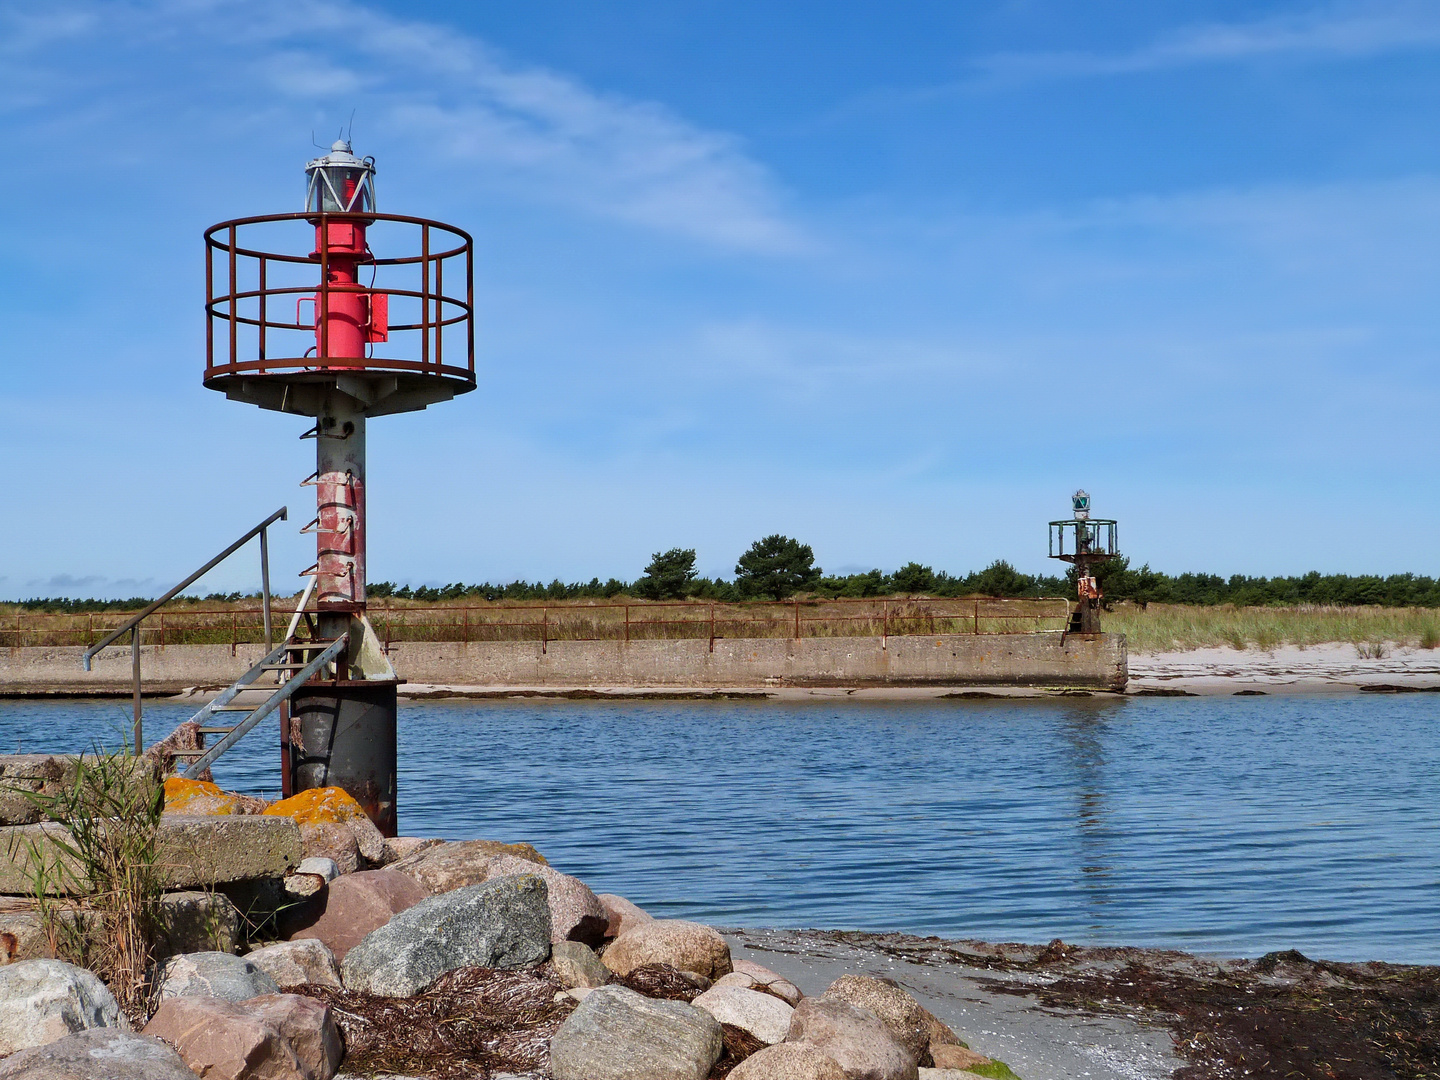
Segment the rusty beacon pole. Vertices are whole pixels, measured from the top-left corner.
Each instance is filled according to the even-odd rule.
[[[1100,604],[1102,594],[1092,569],[1095,564],[1117,557],[1117,521],[1110,519],[1090,519],[1090,495],[1083,490],[1077,490],[1072,498],[1073,519],[1049,522],[1050,557],[1073,563],[1078,571],[1078,607],[1071,620],[1070,632],[1087,634],[1100,634]]]
[[[282,716],[282,787],[286,795],[320,786],[339,786],[355,797],[386,836],[396,832],[396,732],[398,679],[366,614],[366,424],[369,417],[418,410],[475,389],[472,240],[464,231],[431,220],[378,213],[375,204],[373,159],[355,157],[348,142],[336,141],[328,154],[307,164],[308,185],[304,212],[230,220],[206,230],[207,362],[204,384],[234,400],[315,419],[303,436],[316,442],[316,471],[302,483],[316,489],[317,515],[303,530],[316,533],[317,561],[308,571],[317,612],[305,615],[310,639],[296,641],[284,671],[304,668],[308,654],[348,636],[343,653],[295,692]]]

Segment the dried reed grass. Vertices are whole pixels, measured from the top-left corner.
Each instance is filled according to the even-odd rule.
[[[1145,608],[1122,603],[1103,618],[1104,630],[1126,634],[1131,653],[1183,651],[1223,646],[1242,650],[1252,646],[1270,651],[1283,645],[1306,647],[1330,643],[1355,644],[1358,653],[1380,655],[1376,650],[1404,646],[1432,648],[1440,644],[1440,610],[1425,608],[1345,607],[1302,606],[1298,607],[1236,607],[1229,605],[1209,607],[1151,604]]]
[[[156,943],[162,883],[157,864],[157,842],[164,797],[150,761],[98,750],[78,759],[75,785],[49,793],[18,792],[35,803],[45,821],[62,826],[64,831],[49,832],[44,841],[26,840],[17,854],[23,858],[31,890],[53,954],[93,971],[105,982],[132,1021],[142,1024],[148,1017],[146,982]]]
[[[606,640],[624,641],[722,638],[791,638],[798,632],[803,637],[848,637],[1061,631],[1067,623],[1068,607],[1064,600],[1023,600],[976,597],[948,599],[888,598],[850,602],[819,600],[731,603],[657,603],[641,601],[562,601],[517,604],[474,599],[429,603],[388,599],[371,605],[368,613],[381,638],[389,642],[448,642]],[[156,613],[142,627],[142,645],[252,644],[263,640],[261,615],[252,600],[231,604],[209,602],[192,609],[182,606]],[[50,614],[0,604],[0,647],[91,645],[134,613]],[[290,601],[276,600],[276,612],[288,610]]]

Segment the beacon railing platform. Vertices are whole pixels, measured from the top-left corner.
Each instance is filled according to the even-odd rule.
[[[457,393],[475,387],[472,238],[461,229],[428,219],[390,214],[297,214],[239,218],[217,224],[206,231],[206,385],[218,379],[342,371],[384,375],[441,377],[462,383]],[[331,225],[365,223],[370,246],[362,266],[370,268],[370,282],[357,289],[367,301],[366,347],[364,356],[332,356],[328,338],[332,300],[357,288],[329,283]]]

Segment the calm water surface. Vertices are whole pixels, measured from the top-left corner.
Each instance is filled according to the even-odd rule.
[[[1435,784],[1440,758],[1440,702],[1427,694],[1383,697],[1155,699],[1021,703],[979,701],[873,704],[505,702],[401,704],[400,821],[403,833],[532,841],[559,867],[601,891],[621,893],[658,914],[726,925],[853,928],[1004,940],[1160,945],[1248,956],[1291,946],[1319,957],[1440,963],[1440,807]],[[0,702],[0,742],[6,750],[75,750],[119,741],[128,703]],[[274,730],[266,724],[216,766],[221,785],[273,797],[278,786]],[[159,738],[193,710],[157,703],[147,709],[148,739]]]

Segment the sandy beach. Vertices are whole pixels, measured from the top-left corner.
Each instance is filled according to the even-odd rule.
[[[1354,645],[1347,643],[1331,643],[1306,647],[1284,646],[1272,650],[1220,648],[1149,654],[1130,654],[1128,694],[1178,693],[1201,695],[1231,694],[1239,692],[1278,694],[1440,691],[1440,651],[1406,647],[1387,648],[1383,657],[1362,658]]]

